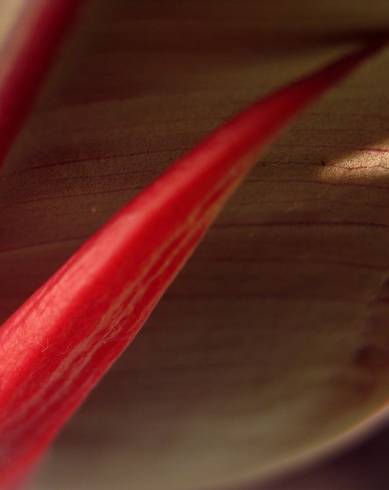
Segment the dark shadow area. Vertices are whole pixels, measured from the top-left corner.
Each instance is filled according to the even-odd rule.
[[[298,471],[288,477],[280,478],[272,483],[261,485],[240,486],[238,490],[312,490],[326,490],[330,488],[336,490],[363,490],[367,489],[382,490],[389,486],[389,473],[386,456],[389,450],[389,429],[384,427],[352,449],[342,452],[342,454],[315,465],[303,471]]]

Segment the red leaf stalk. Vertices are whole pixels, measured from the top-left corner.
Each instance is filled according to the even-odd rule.
[[[115,216],[95,235],[53,276],[9,318],[0,331],[0,488],[5,488],[23,476],[42,454],[63,425],[75,411],[95,385],[132,340],[147,319],[160,298],[190,255],[231,194],[254,164],[262,150],[292,118],[376,51],[375,46],[361,49],[290,85],[260,100],[215,131],[193,150],[181,159]]]

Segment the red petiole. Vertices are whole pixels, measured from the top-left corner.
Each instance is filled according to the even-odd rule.
[[[55,53],[65,30],[69,25],[81,0],[38,0],[34,1],[26,0],[22,7],[16,23],[10,29],[1,52],[0,79],[0,166],[31,107],[35,95]]]
[[[22,478],[41,455],[61,428],[112,364],[134,338],[175,276],[182,267],[228,198],[253,166],[261,151],[296,114],[351,72],[357,65],[374,53],[377,47],[367,47],[348,55],[321,70],[290,85],[259,101],[214,132],[192,151],[181,159],[114,217],[95,235],[3,325],[0,331],[0,488],[5,488]]]

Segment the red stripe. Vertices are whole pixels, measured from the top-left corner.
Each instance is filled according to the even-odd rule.
[[[29,110],[45,73],[50,65],[62,36],[70,23],[81,0],[39,0],[35,2],[28,0],[28,7],[24,9],[7,42],[6,50],[2,52],[3,56],[0,83],[0,166],[3,161]]]
[[[0,488],[4,487],[23,475],[41,454],[55,435],[139,330],[157,302],[183,265],[226,200],[254,163],[262,149],[297,113],[345,76],[360,63],[376,51],[377,47],[368,47],[351,54],[315,73],[259,101],[213,133],[202,143],[179,161],[120,212],[99,232],[93,237],[0,328],[0,428]]]

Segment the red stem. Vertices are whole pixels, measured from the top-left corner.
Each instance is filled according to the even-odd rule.
[[[10,147],[30,109],[41,82],[52,60],[65,31],[73,18],[80,0],[39,0],[35,1],[27,0],[25,8],[17,23],[12,29],[2,53],[2,65],[0,69],[0,167]]]
[[[347,75],[359,64],[378,49],[374,46],[361,49],[259,101],[214,132],[192,151],[181,159],[114,217],[94,236],[42,287],[5,323],[0,331],[0,435],[0,487],[4,488],[23,476],[43,452],[63,425],[79,406],[91,390],[136,335],[160,298],[189,257],[225,202],[253,165],[262,149],[298,112]]]

